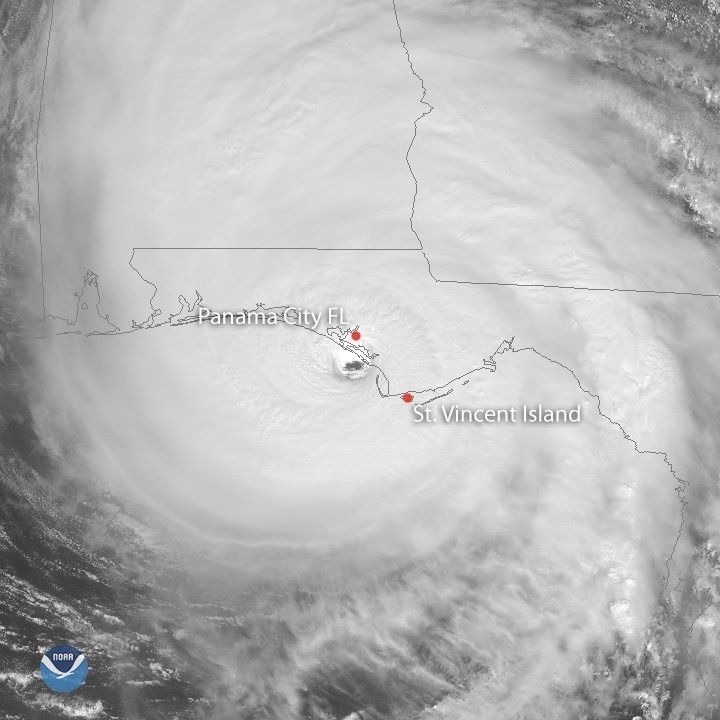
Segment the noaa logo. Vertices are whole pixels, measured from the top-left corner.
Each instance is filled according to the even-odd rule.
[[[42,658],[40,665],[40,674],[47,687],[56,692],[71,692],[79,688],[85,681],[88,671],[88,664],[84,654],[79,650],[71,646],[59,645],[46,651]]]

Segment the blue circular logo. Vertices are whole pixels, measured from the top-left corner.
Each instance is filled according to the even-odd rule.
[[[88,664],[84,654],[75,647],[64,645],[58,645],[46,651],[41,660],[40,667],[40,674],[47,687],[56,692],[71,692],[79,688],[85,681],[88,671]]]

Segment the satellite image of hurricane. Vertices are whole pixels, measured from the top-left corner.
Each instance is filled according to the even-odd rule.
[[[713,0],[0,0],[0,720],[720,720],[720,2]]]

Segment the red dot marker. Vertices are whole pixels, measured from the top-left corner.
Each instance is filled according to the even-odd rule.
[[[351,337],[353,341],[359,341],[361,338],[361,334],[358,330],[354,330],[351,334]]]
[[[407,392],[402,395],[402,400],[406,403],[410,403],[412,402],[414,398],[412,394],[408,392]]]

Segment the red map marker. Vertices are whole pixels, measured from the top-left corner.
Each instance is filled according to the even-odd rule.
[[[407,392],[402,395],[402,400],[406,403],[410,403],[412,402],[414,398],[412,394],[408,392]]]
[[[351,334],[351,337],[353,341],[359,341],[361,338],[361,334],[358,330],[354,330]]]

